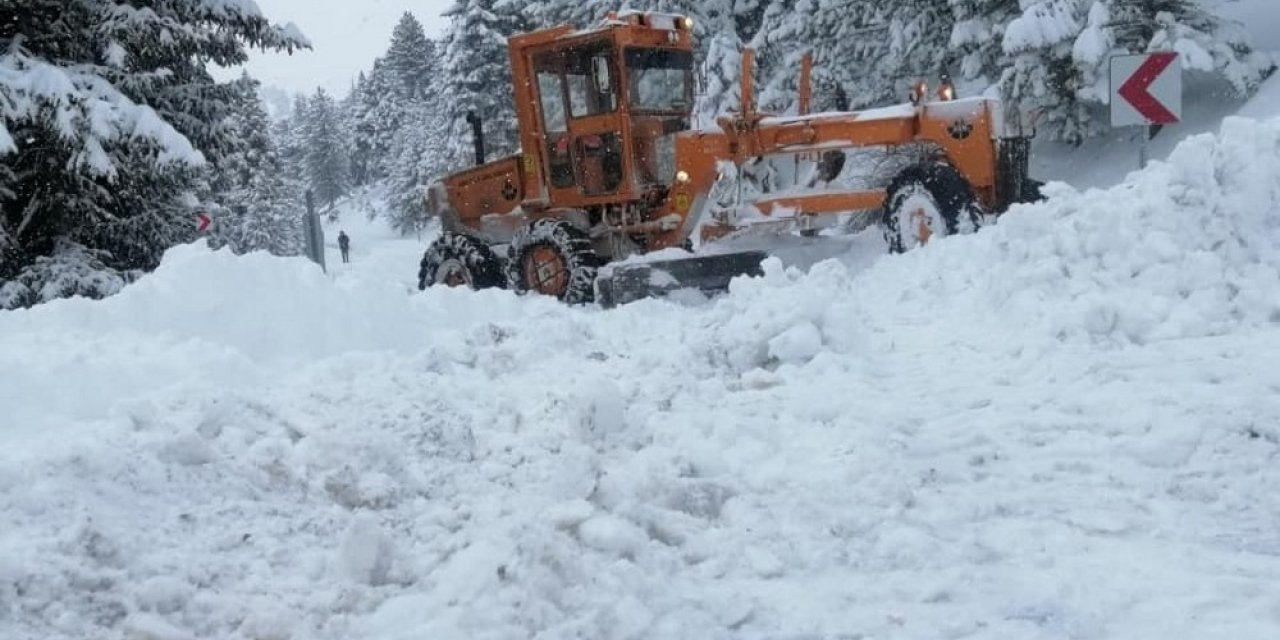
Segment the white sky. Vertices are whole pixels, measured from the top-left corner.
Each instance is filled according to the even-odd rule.
[[[453,4],[453,0],[255,0],[262,11],[272,22],[283,25],[293,21],[310,40],[314,49],[289,55],[276,53],[267,54],[253,49],[250,62],[244,67],[265,85],[276,86],[291,92],[312,93],[318,85],[335,96],[345,95],[359,71],[369,69],[375,57],[385,52],[393,29],[403,13],[408,10],[422,23],[428,37],[439,38],[446,21],[438,15]],[[238,76],[241,67],[229,70],[215,68],[216,75],[223,79]]]

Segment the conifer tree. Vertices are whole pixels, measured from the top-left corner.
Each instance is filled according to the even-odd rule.
[[[403,86],[390,69],[384,58],[374,60],[361,101],[361,117],[355,124],[359,153],[367,153],[369,158],[367,169],[369,181],[384,179],[389,175],[392,151],[403,124],[406,102],[400,98],[397,87]]]
[[[319,88],[309,101],[306,114],[305,147],[305,160],[309,184],[317,202],[326,203],[331,210],[337,199],[345,193],[348,187],[348,171],[338,115],[335,102],[323,89]]]
[[[91,288],[37,286],[48,272],[24,271],[57,252],[83,257],[90,273],[105,269],[126,272],[154,267],[165,248],[194,237],[192,218],[213,194],[207,162],[215,164],[234,145],[220,125],[228,113],[232,90],[212,79],[205,65],[235,66],[247,60],[247,46],[289,51],[310,45],[295,30],[273,26],[252,3],[227,3],[216,0],[152,3],[145,9],[109,0],[10,0],[0,21],[0,164],[0,235],[5,245],[0,275],[44,297],[81,293],[95,295]],[[30,301],[32,296],[19,293],[8,298]]]
[[[949,36],[949,48],[958,58],[957,77],[968,80],[981,80],[990,86],[998,82],[1008,62],[1003,46],[1005,26],[1021,13],[1018,0],[947,0],[953,14],[953,21]]]
[[[483,120],[488,157],[493,157],[513,152],[519,147],[509,57],[506,40],[511,35],[528,30],[531,26],[520,3],[507,0],[458,0],[443,15],[451,20],[444,41],[444,83],[441,89],[442,104],[446,106],[450,124],[446,156],[455,167],[468,165],[472,155],[471,129],[466,120],[466,113],[473,112]]]
[[[295,93],[289,115],[273,126],[283,170],[289,179],[301,184],[306,184],[308,180],[308,173],[306,157],[309,115],[308,101],[305,95]]]
[[[405,113],[406,123],[405,134],[397,146],[388,181],[390,200],[389,220],[393,229],[407,235],[422,230],[428,222],[426,207],[426,191],[432,181],[454,168],[447,165],[445,156],[440,153],[444,121],[439,108],[433,101],[419,101],[410,106]]]
[[[439,67],[435,44],[425,36],[422,24],[409,12],[405,12],[393,31],[390,45],[384,57],[386,68],[393,78],[397,94],[404,100],[420,100],[426,97],[429,88],[434,82],[439,72]]]
[[[1228,23],[1214,15],[1199,0],[1099,0],[1100,9],[1105,10],[1116,47],[1123,52],[1176,51],[1181,55],[1183,68],[1191,72],[1215,75],[1226,81],[1239,97],[1253,92],[1275,69],[1275,62],[1268,56],[1253,50],[1241,25]]]
[[[217,244],[227,244],[237,253],[262,250],[278,255],[295,255],[302,249],[301,225],[304,206],[299,195],[299,184],[287,178],[274,140],[271,135],[267,114],[257,94],[258,82],[245,74],[233,84],[236,91],[227,127],[239,142],[235,151],[226,156],[220,168],[220,177],[224,216],[217,228]]]
[[[345,144],[345,151],[348,156],[351,185],[357,188],[370,182],[371,166],[375,161],[372,151],[372,137],[366,135],[365,123],[369,113],[367,93],[368,89],[367,75],[361,70],[350,92],[339,104],[339,111],[342,124],[342,133]]]

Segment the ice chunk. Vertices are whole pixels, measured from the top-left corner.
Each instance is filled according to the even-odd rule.
[[[769,355],[785,363],[800,363],[811,359],[822,351],[823,345],[821,331],[811,322],[804,322],[788,329],[770,340],[768,344]]]
[[[359,583],[375,586],[387,583],[392,563],[392,542],[384,532],[378,520],[369,514],[360,514],[353,518],[342,538],[339,552],[341,566],[347,578]]]

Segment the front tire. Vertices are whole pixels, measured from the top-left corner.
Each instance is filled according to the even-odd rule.
[[[433,285],[466,286],[472,289],[501,288],[506,284],[499,259],[485,243],[465,234],[445,232],[430,245],[420,262],[418,289],[423,290]]]
[[[923,245],[933,238],[975,232],[980,226],[982,213],[970,184],[953,166],[943,163],[916,164],[903,170],[888,187],[882,220],[884,235],[892,253],[902,253]]]
[[[554,297],[568,304],[591,303],[594,299],[594,284],[601,261],[586,234],[565,220],[546,218],[535,221],[511,243],[507,280],[511,289],[519,293],[533,292]]]

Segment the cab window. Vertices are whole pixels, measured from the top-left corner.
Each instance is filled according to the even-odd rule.
[[[692,54],[686,51],[636,48],[628,48],[625,55],[629,79],[630,106],[638,110],[666,112],[683,112],[689,108],[692,94]]]
[[[615,111],[617,105],[616,94],[616,76],[612,59],[613,51],[606,43],[569,48],[565,53],[565,78],[569,94],[571,116],[577,118]]]
[[[570,140],[568,131],[562,58],[557,52],[535,56],[533,63],[537,86],[539,109],[543,121],[544,143],[547,154],[547,162],[550,181],[555,188],[566,188],[574,185],[575,179],[570,153]]]

